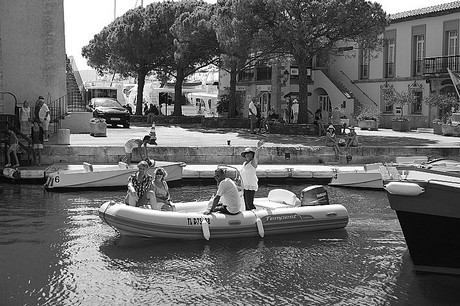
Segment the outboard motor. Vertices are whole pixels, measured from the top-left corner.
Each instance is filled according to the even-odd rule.
[[[304,188],[301,192],[301,206],[327,205],[329,205],[329,202],[327,190],[322,186],[320,185],[314,185]]]

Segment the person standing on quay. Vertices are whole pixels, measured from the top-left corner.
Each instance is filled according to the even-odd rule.
[[[41,151],[43,148],[44,135],[44,131],[37,120],[34,120],[31,130],[31,137],[33,145],[34,155],[33,153],[34,162],[35,164],[40,165],[41,165]],[[37,161],[36,157],[37,155],[38,159]]]
[[[299,107],[298,100],[296,99],[293,100],[292,109],[293,119],[293,123],[297,123],[298,121]]]
[[[254,199],[255,193],[258,189],[258,179],[256,173],[257,165],[258,167],[259,151],[260,147],[264,144],[264,140],[260,140],[257,145],[257,149],[255,151],[251,148],[246,148],[241,154],[245,160],[243,163],[241,171],[240,171],[242,179],[243,185],[243,192],[246,210],[250,210],[255,209],[254,203]]]
[[[256,134],[254,128],[257,122],[257,108],[253,100],[251,100],[251,101],[249,104],[249,110],[250,128],[250,133],[252,134]]]
[[[31,131],[31,124],[32,120],[31,115],[31,110],[29,104],[29,103],[26,99],[23,103],[23,105],[20,110],[20,129],[23,134],[27,136],[29,136]]]

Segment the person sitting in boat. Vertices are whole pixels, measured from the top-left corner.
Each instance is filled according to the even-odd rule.
[[[168,185],[166,181],[167,173],[165,169],[160,167],[155,170],[154,175],[154,180],[153,184],[156,202],[155,206],[152,208],[169,211],[174,211],[174,205],[171,203],[169,190]]]
[[[138,163],[138,170],[133,174],[129,176],[127,185],[128,187],[127,195],[125,199],[125,203],[131,206],[141,207],[146,208],[153,209],[156,205],[157,202],[155,196],[153,182],[153,177],[146,172],[149,167],[147,161],[142,161]]]
[[[130,139],[125,143],[124,147],[126,155],[125,159],[123,160],[128,164],[130,164],[132,159],[132,153],[133,149],[137,147],[141,160],[146,159],[148,159],[148,156],[147,145],[150,141],[151,138],[150,135],[145,135],[143,139],[137,138]],[[145,153],[145,157],[143,157],[143,153]],[[141,147],[144,146],[144,149]]]
[[[226,177],[225,170],[222,168],[216,168],[214,176],[218,184],[218,189],[212,203],[211,208],[202,213],[208,215],[212,212],[218,212],[231,215],[237,215],[240,211],[241,205],[239,192],[237,187],[235,183],[232,179]]]
[[[358,139],[357,135],[353,126],[349,127],[350,132],[349,133],[347,136],[346,141],[346,147],[357,147],[358,145]]]

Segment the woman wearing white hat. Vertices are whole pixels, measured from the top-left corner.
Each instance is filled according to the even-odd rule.
[[[245,159],[240,172],[242,177],[243,191],[245,203],[246,210],[255,209],[254,203],[253,205],[255,193],[258,189],[258,179],[256,173],[256,169],[258,165],[259,151],[260,147],[263,145],[264,141],[260,140],[257,145],[257,149],[255,151],[251,148],[246,148],[241,154]]]
[[[339,148],[338,143],[338,139],[336,138],[335,129],[333,126],[334,125],[329,125],[329,126],[326,131],[326,146],[331,147],[335,150],[334,151],[336,158],[339,158],[339,155],[342,154],[342,153]]]

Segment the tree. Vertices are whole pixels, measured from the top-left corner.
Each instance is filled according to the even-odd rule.
[[[392,119],[394,121],[407,121],[408,119],[404,114],[404,108],[405,106],[409,107],[417,102],[417,97],[413,91],[407,91],[399,92],[395,90],[392,90],[384,93],[384,98],[386,106],[395,106],[401,108],[401,115],[397,116]]]
[[[285,53],[292,56],[298,65],[299,73],[299,122],[308,124],[308,71],[311,67],[311,63],[314,56],[326,52],[332,52],[337,49],[337,43],[359,42],[368,49],[374,49],[380,46],[378,37],[384,30],[388,23],[387,15],[382,9],[380,4],[364,0],[336,0],[322,1],[300,0],[258,0],[260,4],[257,14],[264,22],[264,28],[272,37],[274,44],[282,48]]]
[[[158,16],[161,11],[159,3],[153,3],[150,8],[148,15],[143,7],[127,11],[124,15],[119,17],[94,37],[87,46],[83,47],[82,55],[88,59],[88,64],[99,71],[111,71],[119,73],[124,76],[130,76],[137,77],[138,84],[136,114],[142,114],[143,91],[145,82],[145,78],[165,57],[165,52],[171,48],[172,40],[168,46],[168,40],[164,40],[164,33],[169,31],[169,27],[165,28],[162,23],[161,19],[162,15]]]
[[[445,122],[451,111],[452,107],[456,107],[458,104],[457,95],[454,93],[441,93],[437,92],[429,95],[428,97],[424,98],[424,102],[430,106],[437,108],[437,118]]]
[[[237,100],[236,87],[237,75],[245,70],[253,68],[258,61],[267,59],[272,53],[264,51],[264,47],[272,46],[267,43],[259,43],[261,38],[261,34],[257,16],[254,13],[254,8],[258,3],[252,0],[219,0],[216,5],[216,11],[213,18],[213,23],[221,52],[219,67],[230,74],[230,84],[228,96],[228,104],[229,118],[236,117]]]
[[[159,66],[154,69],[158,77],[163,80],[168,80],[175,77],[175,88],[174,115],[181,115],[182,96],[182,86],[184,81],[187,77],[203,67],[215,62],[218,54],[215,33],[209,22],[213,12],[212,6],[202,1],[186,0],[177,2],[171,1],[165,1],[157,4],[162,7],[163,16],[161,20],[163,23],[162,27],[169,29],[164,34],[164,39],[168,41],[168,47]]]

